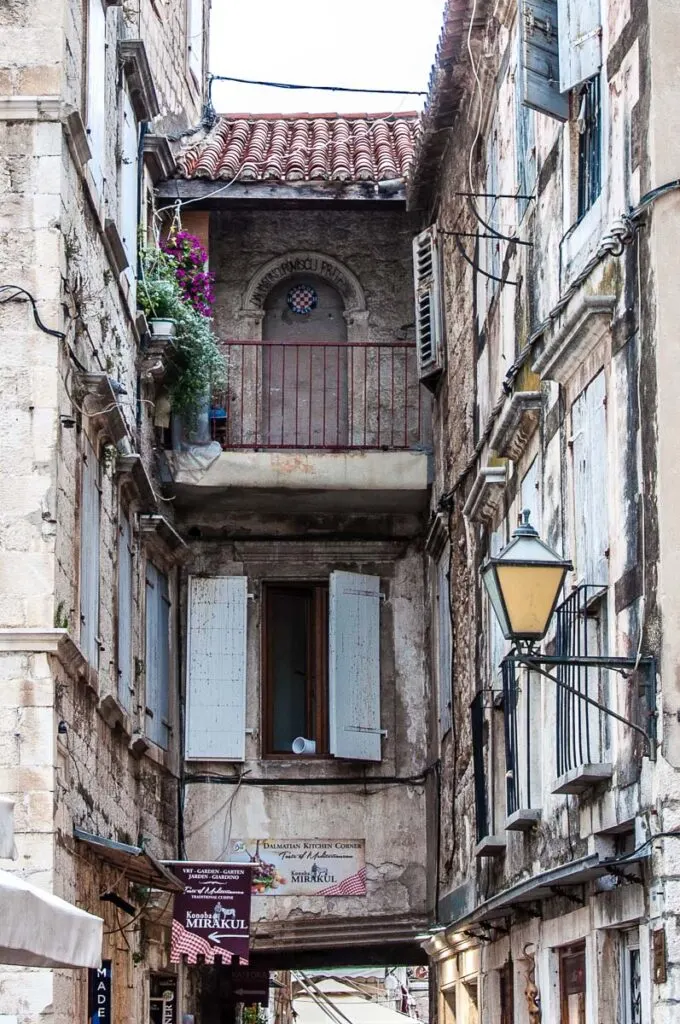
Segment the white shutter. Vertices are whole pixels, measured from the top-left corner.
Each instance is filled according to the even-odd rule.
[[[80,515],[80,642],[83,653],[92,667],[97,668],[99,660],[98,632],[99,626],[100,492],[99,465],[95,451],[87,437],[83,434],[83,443]]]
[[[245,755],[247,605],[247,576],[204,578],[190,577],[188,601],[186,706],[186,759],[244,761]]]
[[[567,95],[562,95],[560,89],[560,76],[558,34],[558,17],[557,0],[520,0],[520,14],[519,21],[521,70],[520,85],[522,101],[526,106],[563,121],[569,118],[569,100]]]
[[[372,761],[381,761],[379,644],[380,640],[380,577],[337,571],[330,574],[329,603],[329,699],[330,753],[336,757]]]
[[[452,637],[449,586],[450,548],[447,544],[437,564],[437,601],[438,605],[437,628],[438,653],[439,709],[440,739],[451,729],[452,671]]]
[[[606,416],[606,388],[604,371],[601,371],[575,401],[572,407],[572,454],[574,485],[574,523],[576,566],[579,582],[591,585],[607,585],[609,576],[607,551],[609,546],[607,431]]]
[[[200,85],[202,83],[203,71],[203,55],[204,35],[203,12],[203,0],[189,0],[188,7],[187,29],[188,35],[187,45],[189,68]]]
[[[559,50],[560,92],[565,93],[598,73],[602,64],[601,45],[602,28],[601,21],[600,0],[557,0],[559,33]]]
[[[442,300],[440,270],[440,257],[436,229],[433,225],[414,238],[413,243],[414,288],[415,292],[415,314],[418,370],[420,379],[429,377],[443,370]]]
[[[88,12],[87,61],[87,130],[92,157],[91,166],[93,176],[101,193],[103,187],[105,159],[106,113],[105,73],[106,59],[106,11],[102,0],[89,0]]]
[[[133,557],[132,532],[129,518],[121,512],[119,528],[118,561],[118,625],[117,646],[118,694],[120,704],[128,710],[130,706],[133,687],[132,647],[133,570]]]
[[[130,280],[134,281],[137,262],[138,194],[138,127],[128,90],[123,88],[122,97],[122,135],[120,185],[120,224],[122,241],[128,258]]]

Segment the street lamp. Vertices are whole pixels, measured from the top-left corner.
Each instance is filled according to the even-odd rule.
[[[480,571],[493,609],[505,638],[514,644],[504,661],[520,665],[550,680],[564,691],[634,730],[645,738],[648,757],[656,758],[656,662],[653,656],[638,655],[633,658],[574,654],[542,654],[535,646],[546,634],[567,573],[574,566],[541,540],[536,530],[529,522],[530,512],[523,509],[520,523],[510,542],[498,556],[488,558]],[[560,671],[566,667],[587,669],[611,669],[627,678],[638,670],[644,674],[643,690],[647,710],[645,726],[633,722],[589,695],[587,688],[571,685],[571,678]],[[556,669],[560,674],[554,675],[549,668]]]
[[[480,571],[493,609],[506,640],[535,642],[541,640],[547,632],[567,571],[573,568],[571,562],[562,558],[539,538],[537,531],[529,522],[530,512],[524,509],[520,523],[510,542],[498,556],[488,558]]]

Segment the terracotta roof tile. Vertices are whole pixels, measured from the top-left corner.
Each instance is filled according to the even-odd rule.
[[[301,114],[273,115],[238,114],[222,116],[206,138],[186,149],[178,158],[179,172],[182,177],[215,180],[268,181],[293,182],[301,181],[371,182],[407,176],[419,133],[418,114]]]

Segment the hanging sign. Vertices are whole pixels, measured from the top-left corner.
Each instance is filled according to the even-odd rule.
[[[269,971],[247,967],[234,967],[231,971],[230,983],[233,996],[236,1002],[248,1004],[258,1003],[262,1005],[267,1005],[269,1001],[269,990],[270,980]]]
[[[253,862],[252,889],[254,894],[272,896],[306,895],[335,896],[366,896],[365,843],[363,839],[268,839],[232,840],[228,851],[229,861]]]
[[[186,954],[190,963],[196,963],[197,956],[202,955],[208,963],[214,963],[215,956],[219,956],[227,964],[236,955],[243,962],[248,962],[250,919],[251,885],[251,866],[216,862],[172,862],[172,870],[185,885],[184,892],[175,894],[172,931],[171,962],[177,962]]]
[[[155,975],[150,975],[150,1018],[151,1024],[177,1024],[177,977],[170,975],[165,976]]]
[[[112,1014],[112,960],[103,960],[101,968],[97,969],[89,969],[88,976],[88,1018],[89,1024],[111,1024]]]

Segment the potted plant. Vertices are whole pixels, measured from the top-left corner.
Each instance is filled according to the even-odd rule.
[[[140,254],[141,277],[138,289],[138,303],[146,317],[152,337],[160,339],[170,339],[175,335],[177,319],[183,304],[183,298],[176,276],[175,261],[161,250],[154,247],[143,247]]]

